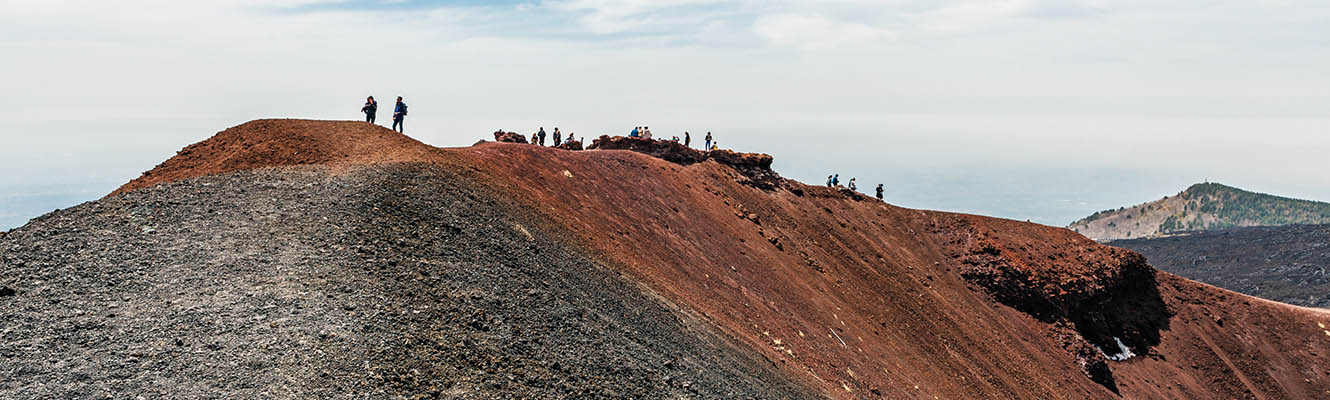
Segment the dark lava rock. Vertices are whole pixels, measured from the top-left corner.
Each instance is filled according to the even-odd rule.
[[[8,297],[15,296],[17,292],[13,289],[9,287],[0,287],[0,297]]]
[[[1192,233],[1169,237],[1112,241],[1107,244],[1140,252],[1157,268],[1202,282],[1249,295],[1306,307],[1330,307],[1330,241],[1330,225],[1292,225],[1276,227],[1252,227]]]

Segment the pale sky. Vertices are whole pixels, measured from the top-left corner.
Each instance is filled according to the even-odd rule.
[[[1122,1],[1102,0],[885,0],[797,1],[617,0],[521,1],[275,1],[239,0],[0,1],[0,169],[0,229],[11,228],[50,210],[94,199],[173,155],[176,150],[239,123],[258,118],[360,119],[359,106],[367,94],[386,102],[401,94],[412,107],[406,134],[436,146],[466,146],[498,129],[530,132],[541,126],[592,137],[648,124],[658,137],[712,131],[722,147],[774,154],[778,173],[816,185],[831,173],[857,178],[863,190],[885,182],[890,203],[910,207],[959,211],[1063,225],[1094,211],[1153,200],[1204,180],[1293,197],[1330,201],[1330,2],[1293,0]]]

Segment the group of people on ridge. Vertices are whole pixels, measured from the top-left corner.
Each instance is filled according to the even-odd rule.
[[[400,133],[404,132],[404,119],[407,114],[407,106],[404,102],[402,97],[398,95],[394,109],[392,129]],[[366,115],[366,122],[373,124],[376,118],[378,106],[373,96],[369,96],[361,110]],[[575,141],[573,134],[569,133],[565,140],[558,127],[554,127],[552,146],[556,147],[564,143],[570,143]],[[629,137],[651,140],[652,135],[648,126],[636,127],[629,133]],[[532,134],[530,143],[545,146],[547,134],[542,126],[538,131]],[[717,144],[713,139],[711,131],[706,133],[704,150],[709,151],[717,149]],[[827,187],[839,187],[839,174],[828,175],[826,183]],[[884,196],[884,188],[882,184],[878,184],[876,188],[876,198],[882,200]],[[683,141],[685,147],[691,147],[691,134],[685,130]],[[857,191],[856,178],[851,178],[848,184],[848,190]],[[670,140],[679,142],[679,136],[675,136]]]
[[[562,134],[558,127],[554,127],[552,135],[553,135],[551,147],[557,147],[561,144],[569,144],[575,141],[573,133],[569,133],[566,139],[562,137]],[[545,145],[547,135],[543,127],[540,127],[538,131],[532,134],[531,143],[543,146]]]
[[[826,183],[827,187],[840,187],[839,174],[828,175]],[[884,196],[884,188],[883,184],[878,184],[876,188],[876,198],[879,200],[883,200]],[[857,191],[856,178],[851,178],[848,183],[847,188],[852,191]]]
[[[394,108],[392,129],[400,133],[404,131],[404,119],[407,114],[407,106],[403,101],[403,97],[399,96],[396,99],[396,104]],[[361,110],[366,115],[366,122],[373,124],[376,118],[378,106],[373,96],[369,96]]]

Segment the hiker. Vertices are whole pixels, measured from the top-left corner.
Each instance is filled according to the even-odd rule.
[[[838,174],[834,174],[832,180],[832,186],[834,187],[838,187],[839,185],[839,178]]]
[[[366,122],[373,124],[375,122],[377,111],[377,103],[372,96],[369,96],[366,101],[366,102],[362,108],[362,113],[366,114]]]
[[[561,133],[559,129],[560,128],[555,127],[553,133],[553,138],[552,145],[557,147],[561,142]]]
[[[538,143],[538,139],[539,137],[538,133],[533,133],[531,139],[531,144],[533,144],[533,145]]]
[[[407,106],[403,101],[403,97],[397,96],[393,117],[393,129],[400,133],[404,133],[404,118],[407,114]]]
[[[876,198],[879,200],[883,200],[884,189],[883,184],[879,184],[876,188]]]
[[[543,129],[543,127],[540,127],[538,133],[537,131],[537,135],[539,140],[539,144],[540,146],[544,146],[545,145],[546,133]]]
[[[710,147],[709,151],[713,151],[718,150],[718,142],[712,142],[711,149]]]
[[[848,188],[852,191],[853,191],[857,190],[856,179],[857,178],[851,178],[849,182],[848,183]]]
[[[680,141],[680,138],[677,136],[672,136],[671,141],[676,142],[676,143]]]
[[[636,127],[630,132],[629,137],[631,137],[636,138],[640,136],[640,128],[642,127]]]
[[[713,141],[711,132],[708,131],[705,137],[705,142],[706,146],[705,146],[704,150],[711,150],[712,148],[712,141]]]
[[[828,175],[826,182],[826,186],[829,187],[833,187],[833,177],[832,175]]]
[[[684,137],[684,143],[685,147],[690,147],[691,139],[689,132],[686,131]]]
[[[649,140],[651,140],[652,139],[652,135],[650,129],[649,131],[649,127],[644,126],[641,134],[642,138]]]

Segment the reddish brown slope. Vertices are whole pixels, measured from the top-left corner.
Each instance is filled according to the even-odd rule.
[[[267,167],[314,164],[338,167],[396,161],[421,160],[436,149],[385,128],[347,122],[321,121],[286,119],[266,119],[252,121],[221,131],[209,139],[186,147],[171,158],[111,193],[112,195],[165,182],[233,171]]]
[[[1322,398],[1329,394],[1330,334],[1317,324],[1330,324],[1330,317],[1321,312],[1257,300],[1156,272],[1133,253],[1102,246],[1063,229],[982,217],[903,209],[825,188],[787,183],[768,191],[735,169],[710,161],[685,166],[627,151],[572,152],[517,144],[487,144],[463,149],[434,149],[376,127],[350,122],[256,121],[267,133],[259,134],[245,125],[223,132],[225,143],[202,143],[120,190],[230,169],[310,163],[344,166],[366,163],[412,161],[447,164],[512,194],[515,202],[534,208],[571,233],[569,238],[597,251],[657,292],[714,322],[717,326],[832,396],[846,398],[1012,398],[1112,398],[1111,386],[1129,398]],[[1115,337],[1141,355],[1121,362],[1108,361],[1089,345],[1109,346]]]

